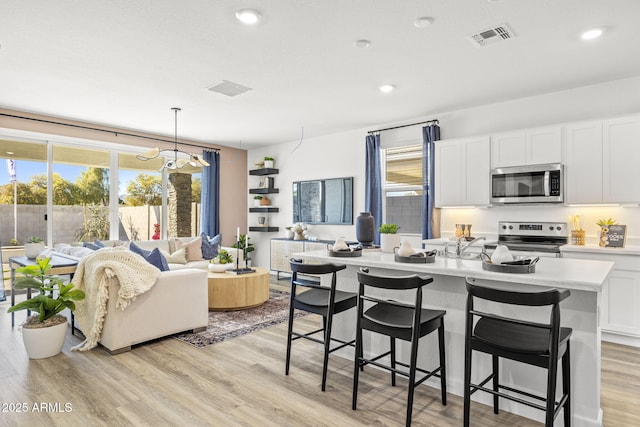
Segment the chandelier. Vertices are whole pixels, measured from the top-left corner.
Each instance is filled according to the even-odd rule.
[[[177,114],[182,109],[175,107],[171,108],[174,112],[175,119],[174,148],[172,149],[165,149],[155,148],[136,156],[137,159],[144,161],[152,160],[158,157],[163,153],[169,152],[173,152],[172,158],[168,156],[169,157],[163,165],[158,171],[161,172],[166,169],[171,170],[181,169],[187,165],[194,167],[200,167],[211,166],[199,155],[185,152],[178,149],[177,130]],[[179,152],[185,156],[178,157]]]

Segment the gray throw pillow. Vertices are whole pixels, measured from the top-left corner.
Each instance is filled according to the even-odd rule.
[[[201,234],[202,242],[201,247],[203,259],[210,260],[217,256],[218,252],[221,242],[221,234],[217,235],[210,239],[203,231]]]

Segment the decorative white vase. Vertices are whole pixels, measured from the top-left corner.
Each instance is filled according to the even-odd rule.
[[[208,267],[209,271],[214,272],[221,273],[234,268],[235,264],[231,263],[221,264],[215,264],[209,263]]]
[[[393,253],[395,247],[399,247],[400,245],[401,238],[399,234],[380,233],[380,241],[381,251],[387,253]]]
[[[29,328],[23,327],[22,332],[24,345],[30,359],[39,359],[51,357],[60,353],[64,344],[67,330],[67,322],[56,325],[42,328]]]
[[[43,242],[40,242],[36,243],[25,243],[24,247],[27,258],[34,259],[39,255],[39,253],[43,251],[45,247]]]

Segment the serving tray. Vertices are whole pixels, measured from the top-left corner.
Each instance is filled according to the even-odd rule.
[[[361,257],[362,255],[363,250],[360,248],[356,249],[353,251],[332,251],[334,250],[328,248],[327,251],[328,255],[334,257]]]
[[[408,263],[435,263],[435,255],[425,256],[401,256],[395,253],[394,258],[395,262]]]
[[[487,262],[483,260],[482,265],[483,270],[491,271],[496,272],[518,274],[526,274],[535,273],[536,263],[524,265],[515,265],[495,264]]]

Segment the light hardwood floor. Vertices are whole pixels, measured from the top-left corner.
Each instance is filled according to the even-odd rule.
[[[361,377],[358,411],[351,411],[352,362],[336,356],[331,356],[327,390],[320,392],[322,358],[317,344],[299,341],[294,344],[290,376],[284,376],[286,323],[198,350],[171,337],[135,347],[131,352],[113,356],[98,348],[84,354],[68,350],[80,340],[69,334],[62,354],[49,359],[27,360],[18,327],[11,329],[6,303],[0,303],[0,403],[7,412],[0,412],[0,426],[190,426],[351,426],[362,425],[395,426],[404,425],[406,382],[401,379],[397,387],[390,387],[388,374],[369,368]],[[640,426],[640,350],[603,342],[602,402],[605,426]],[[414,426],[460,426],[462,422],[462,398],[449,394],[446,408],[441,405],[438,391],[422,385],[416,389],[413,422]],[[473,403],[472,426],[537,426],[541,425],[504,412],[496,416],[489,407]],[[301,326],[310,328],[318,326],[318,317],[308,316],[296,322]],[[16,412],[16,403],[27,405],[27,412]],[[26,315],[19,313],[17,323]],[[40,408],[42,402],[50,408]]]

